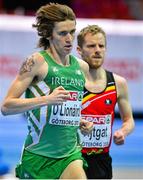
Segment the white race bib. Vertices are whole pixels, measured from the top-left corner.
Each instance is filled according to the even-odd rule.
[[[75,91],[71,91],[73,92],[70,92],[70,98],[65,102],[61,105],[52,105],[51,110],[51,115],[49,121],[50,124],[56,125],[73,126],[79,126],[80,121],[81,117],[81,109],[82,99],[83,93]]]
[[[94,123],[93,127],[93,131],[89,134],[88,135],[84,135],[79,131],[80,139],[82,147],[89,148],[101,148],[108,147],[110,142],[111,134],[111,115],[83,115],[82,118],[86,120],[90,121]]]

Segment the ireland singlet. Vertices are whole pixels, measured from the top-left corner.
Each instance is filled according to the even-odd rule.
[[[92,93],[85,89],[82,104],[82,109],[81,114],[82,112],[82,118],[92,122],[94,123],[93,131],[89,135],[85,135],[85,136],[79,132],[80,134],[82,148],[82,153],[86,153],[90,154],[92,153],[96,153],[100,154],[101,153],[105,153],[109,151],[110,143],[111,145],[112,131],[112,126],[114,119],[114,115],[115,107],[117,100],[117,93],[115,83],[115,81],[112,73],[108,71],[106,71],[107,83],[106,87],[102,92],[98,93]]]
[[[77,130],[79,126],[81,109],[81,104],[83,95],[83,91],[85,80],[83,74],[77,61],[75,57],[70,55],[70,65],[65,67],[58,64],[44,51],[40,52],[48,64],[48,73],[44,80],[39,82],[36,84],[29,87],[26,92],[26,98],[30,98],[48,95],[57,87],[62,86],[70,92],[70,98],[65,102],[61,105],[50,105],[35,109],[27,112],[28,124],[28,130],[29,130],[25,144],[25,149],[33,153],[53,158],[60,158],[69,156],[81,150],[78,144],[77,135]]]

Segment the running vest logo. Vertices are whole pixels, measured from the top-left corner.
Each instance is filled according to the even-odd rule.
[[[76,74],[79,75],[81,75],[82,74],[80,70],[76,70]]]
[[[54,73],[59,71],[57,67],[53,67],[52,70]],[[82,74],[80,70],[76,70],[75,74],[80,75]]]
[[[57,67],[53,67],[53,71],[54,73],[59,71]]]
[[[106,124],[109,124],[111,120],[111,115],[107,115],[106,120]]]
[[[24,178],[28,179],[31,178],[29,174],[26,172],[24,172]]]
[[[111,115],[82,115],[82,119],[84,119],[88,121],[92,122],[96,124],[109,124],[111,120]]]
[[[51,80],[51,84],[53,85],[60,86],[58,85],[66,86],[64,85],[69,86],[78,86],[83,88],[84,84],[84,80],[78,78],[66,77],[59,77],[55,76],[57,77],[52,77]]]
[[[77,101],[81,101],[83,97],[83,92],[70,92],[70,98],[66,100],[76,101],[79,100]]]
[[[106,105],[111,105],[112,103],[113,102],[109,99],[106,99],[105,102]]]

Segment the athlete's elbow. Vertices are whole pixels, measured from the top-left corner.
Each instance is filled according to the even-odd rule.
[[[6,106],[2,106],[1,109],[1,111],[2,115],[6,116],[7,114],[8,116],[6,108],[4,107]]]
[[[128,134],[132,133],[133,132],[135,127],[135,123],[133,119],[131,119],[130,123],[128,125]]]
[[[1,107],[1,111],[2,115],[6,116],[11,114],[9,108],[7,108],[7,107],[4,103]]]

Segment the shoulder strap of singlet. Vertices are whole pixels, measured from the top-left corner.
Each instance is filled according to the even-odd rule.
[[[112,72],[106,70],[107,82],[107,86],[110,86],[115,85],[115,80]]]
[[[53,64],[53,60],[51,56],[49,56],[49,54],[44,50],[43,50],[39,52],[44,58],[46,62],[50,65]]]

